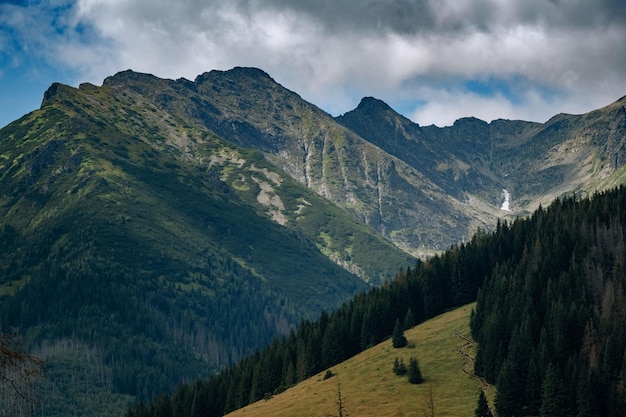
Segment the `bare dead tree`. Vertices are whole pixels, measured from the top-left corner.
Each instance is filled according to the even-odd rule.
[[[432,384],[429,384],[429,390],[427,396],[425,400],[425,405],[427,410],[425,414],[424,413],[424,417],[435,417],[435,412],[434,397],[433,393]]]
[[[337,408],[337,414],[327,414],[326,417],[348,417],[349,415],[346,410],[345,407],[345,400],[342,395],[341,390],[341,385],[338,381],[337,386],[337,398],[336,402]]]
[[[44,364],[43,360],[25,352],[19,339],[13,335],[0,333],[0,412],[2,417],[27,416],[33,413],[35,409],[42,401],[41,383],[43,379]]]

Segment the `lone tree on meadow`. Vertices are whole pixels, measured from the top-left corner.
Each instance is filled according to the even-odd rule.
[[[411,384],[421,384],[424,380],[420,369],[418,363],[417,359],[412,357],[410,360],[408,368],[408,379]]]
[[[393,369],[394,374],[401,376],[405,375],[407,373],[407,369],[406,366],[403,361],[402,358],[395,358]]]
[[[399,319],[396,319],[392,339],[392,344],[394,348],[401,348],[406,346],[408,342],[404,334],[404,329]]]

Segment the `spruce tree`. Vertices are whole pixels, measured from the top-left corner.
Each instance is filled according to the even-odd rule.
[[[406,366],[401,358],[400,359],[396,358],[394,362],[393,369],[394,374],[395,374],[399,376],[405,375],[407,373],[407,369]]]
[[[521,405],[519,401],[519,387],[515,382],[515,377],[513,368],[509,360],[504,362],[497,380],[497,385],[498,389],[495,400],[495,406],[498,415],[504,417],[520,415],[521,411]]]
[[[410,383],[413,384],[419,384],[423,382],[423,378],[416,358],[410,358],[410,360],[408,370],[408,378]]]
[[[550,364],[547,370],[542,387],[542,401],[540,409],[540,417],[561,417],[567,415],[564,413],[565,403],[565,396],[563,390],[563,382],[559,376],[558,371],[554,365]]]
[[[410,307],[409,308],[405,317],[404,322],[404,329],[409,329],[415,326],[416,323],[414,315]]]
[[[401,324],[399,319],[396,319],[392,339],[392,344],[394,348],[401,348],[406,346],[408,342],[407,341],[406,337],[404,335],[404,330]]]
[[[488,402],[483,390],[481,388],[479,391],[479,396],[477,404],[477,408],[475,410],[475,416],[478,417],[490,417],[492,416],[491,412],[489,408]]]

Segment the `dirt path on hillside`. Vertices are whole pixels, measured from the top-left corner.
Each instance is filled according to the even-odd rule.
[[[489,386],[488,382],[483,378],[478,376],[473,373],[473,366],[475,359],[468,351],[475,343],[473,340],[459,333],[456,333],[453,335],[465,341],[459,348],[457,353],[466,358],[466,362],[464,364],[461,368],[461,371],[471,377],[480,381],[483,391],[485,392],[488,390]]]
[[[463,340],[464,342],[458,349],[458,353],[466,359],[466,361],[461,368],[461,371],[466,374],[472,378],[477,379],[481,384],[482,391],[486,393],[489,387],[488,382],[483,378],[478,376],[473,373],[473,365],[476,358],[470,354],[469,350],[476,342],[464,335],[459,333],[454,333],[454,337],[455,336]],[[494,411],[489,404],[489,408],[492,416],[495,416]]]

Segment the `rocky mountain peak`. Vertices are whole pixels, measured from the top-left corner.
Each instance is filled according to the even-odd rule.
[[[362,98],[358,106],[357,105],[357,110],[365,111],[370,112],[374,111],[377,112],[381,112],[394,111],[388,104],[381,100],[370,96],[366,97]]]
[[[52,103],[60,100],[68,94],[70,94],[71,87],[55,82],[44,92],[43,98],[41,106],[42,107]]]
[[[235,81],[240,81],[244,79],[272,81],[275,81],[266,72],[258,68],[252,67],[235,67],[226,71],[218,70],[214,70],[198,75],[194,81],[196,84],[200,85],[208,81],[214,82],[213,81],[221,79],[229,79]]]
[[[121,71],[112,76],[106,78],[103,82],[103,86],[113,86],[126,84],[130,82],[135,83],[138,81],[149,82],[158,80],[158,77],[151,74],[138,72],[129,69],[127,70]]]

